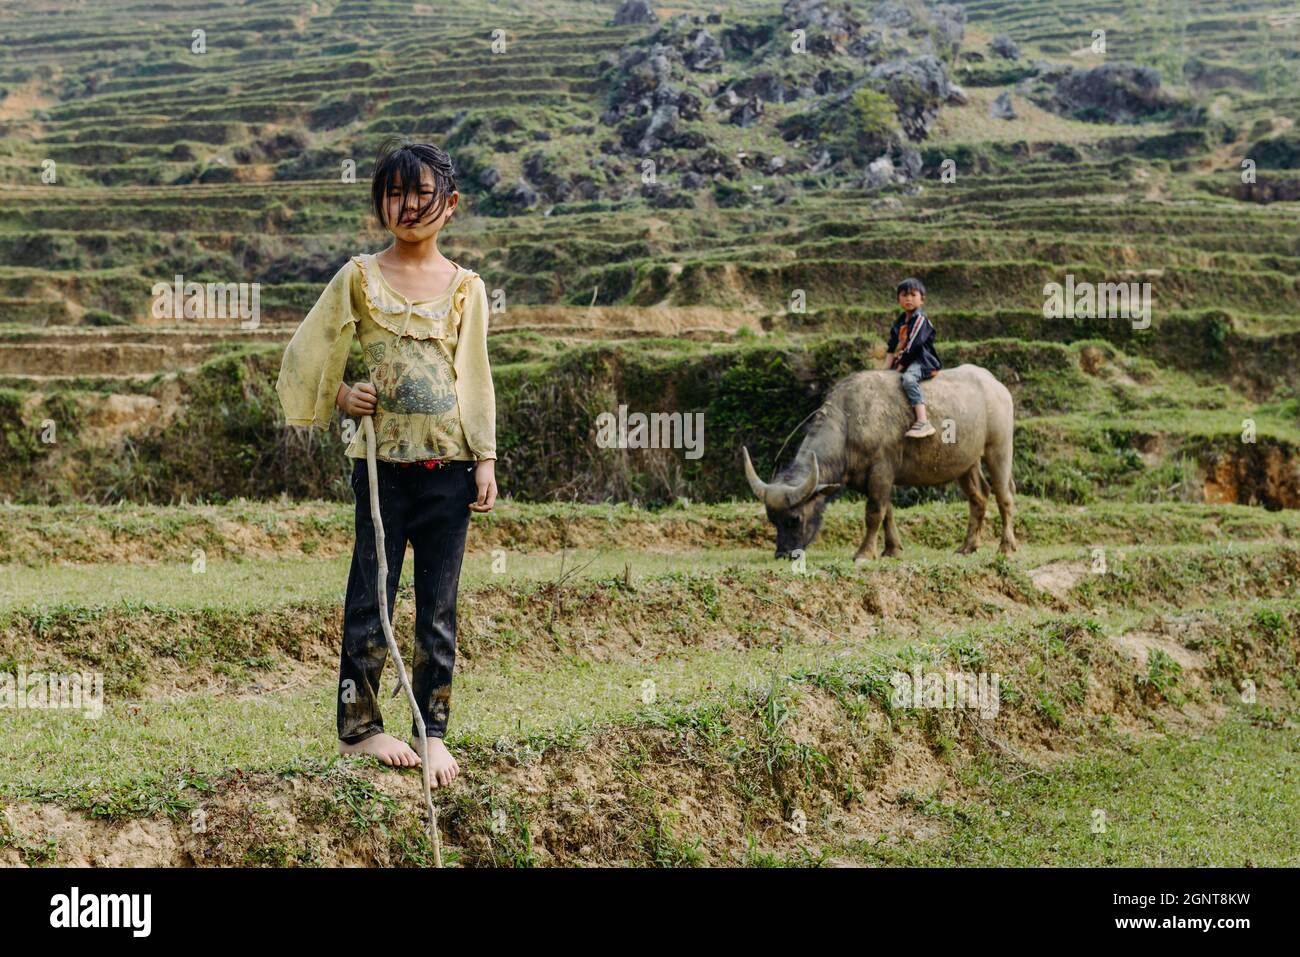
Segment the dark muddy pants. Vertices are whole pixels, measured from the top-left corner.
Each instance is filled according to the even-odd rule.
[[[412,686],[429,737],[444,737],[447,725],[456,643],[456,599],[470,513],[467,506],[477,497],[473,461],[453,461],[443,467],[429,469],[417,464],[409,467],[378,460],[379,495],[388,569],[387,598],[391,617],[408,540],[414,552],[415,634]],[[356,538],[345,600],[337,722],[339,740],[354,744],[384,730],[380,708],[381,674],[388,655],[376,598],[377,561],[366,460],[357,458],[350,481],[355,495]],[[393,700],[396,706],[407,709],[404,694]],[[410,733],[419,735],[414,721]]]

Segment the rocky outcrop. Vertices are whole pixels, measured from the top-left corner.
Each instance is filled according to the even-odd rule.
[[[887,155],[879,157],[868,165],[861,183],[861,188],[876,189],[891,184],[895,181],[897,173],[892,160]]]
[[[235,161],[241,164],[264,163],[274,163],[286,158],[298,155],[308,147],[308,139],[302,131],[295,129],[279,130],[268,137],[235,148],[232,155]]]
[[[834,4],[824,0],[787,0],[782,8],[782,15],[789,30],[799,29],[806,31],[808,52],[822,55],[841,55],[847,52],[850,44],[857,38],[862,29],[862,23],[858,21],[848,3]]]
[[[911,59],[895,59],[874,67],[867,76],[871,85],[887,94],[897,107],[899,123],[910,140],[919,141],[926,137],[940,107],[949,98],[951,87],[944,63],[933,55],[925,55]]]
[[[689,69],[700,72],[717,70],[724,59],[724,52],[721,46],[707,29],[699,28],[689,33],[683,52],[683,61]]]
[[[871,15],[873,24],[895,29],[904,30],[914,24],[913,16],[903,4],[889,0],[885,0],[876,5]]]
[[[1239,200],[1263,204],[1278,202],[1293,202],[1300,201],[1300,179],[1266,174],[1259,177],[1256,182],[1247,184],[1235,183],[1228,190],[1228,194]]]
[[[618,126],[621,143],[642,157],[663,146],[675,144],[678,140],[680,122],[699,118],[702,105],[699,96],[675,81],[679,72],[687,67],[681,49],[669,44],[655,43],[648,47],[629,47],[622,52],[617,69],[619,80],[612,95],[613,107],[600,117],[604,123]],[[700,62],[699,47],[691,47],[696,62]]]
[[[756,96],[752,96],[747,100],[742,102],[730,113],[729,122],[742,127],[748,127],[757,124],[764,114],[763,100]]]
[[[764,48],[772,39],[777,25],[772,22],[755,24],[747,23],[737,23],[722,29],[720,42],[723,48],[725,56],[729,58],[748,58]]]
[[[1257,141],[1250,147],[1246,155],[1256,163],[1258,167],[1265,169],[1300,169],[1300,131],[1288,130],[1277,136]]]
[[[788,87],[782,77],[772,71],[764,70],[749,77],[734,81],[725,89],[723,96],[729,95],[737,99],[753,97],[767,103],[783,103],[800,97],[801,91],[795,86]],[[737,103],[733,102],[729,106],[734,107]]]
[[[996,36],[991,42],[989,46],[991,51],[995,54],[1004,59],[1015,61],[1020,59],[1021,53],[1017,44],[1010,38],[1004,35]]]
[[[935,7],[932,14],[934,25],[934,36],[940,55],[950,58],[955,56],[963,41],[966,21],[965,7],[957,4],[940,4]]]
[[[1015,111],[1010,92],[1004,91],[989,105],[989,116],[996,119],[1015,120],[1019,114]]]
[[[613,25],[655,24],[660,20],[647,0],[623,0],[615,13],[612,21]]]
[[[1040,72],[1034,99],[1046,108],[1061,115],[1097,122],[1132,123],[1177,106],[1178,102],[1161,90],[1159,71],[1149,67],[1108,63],[1091,69],[1044,70]]]
[[[501,205],[510,213],[522,212],[536,207],[539,201],[539,196],[527,183],[519,182],[501,193],[500,198]]]
[[[729,154],[717,147],[714,132],[728,125],[749,129],[772,123],[771,105],[807,101],[807,109],[785,113],[779,130],[792,152],[777,158],[750,152],[743,166],[764,177],[781,177],[799,171],[817,172],[840,165],[869,188],[906,183],[920,175],[919,155],[908,144],[925,139],[942,105],[966,101],[963,92],[951,84],[944,60],[955,56],[965,36],[966,10],[959,4],[918,5],[900,0],[884,0],[869,7],[827,0],[784,0],[779,15],[728,22],[723,14],[672,16],[650,34],[604,59],[603,68],[610,90],[608,104],[600,119],[614,134],[599,146],[609,158],[654,156],[661,174],[676,177],[688,192],[733,175],[718,158]],[[564,196],[556,180],[524,170],[531,185],[548,200]],[[670,202],[666,195],[651,189],[644,197],[654,204]],[[781,193],[773,184],[751,192],[769,199]],[[792,32],[799,31],[804,46],[792,45]],[[861,128],[845,129],[846,117]]]

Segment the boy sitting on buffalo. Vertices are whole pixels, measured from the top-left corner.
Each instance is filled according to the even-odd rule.
[[[880,368],[895,369],[901,373],[902,388],[914,411],[915,421],[905,435],[909,438],[923,438],[934,434],[935,430],[927,418],[926,408],[919,384],[923,380],[932,378],[942,366],[933,348],[934,328],[922,308],[925,297],[925,287],[919,279],[907,278],[898,284],[896,291],[902,312],[891,326],[886,355]]]

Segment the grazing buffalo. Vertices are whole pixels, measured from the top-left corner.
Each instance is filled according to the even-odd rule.
[[[1002,520],[1001,552],[1014,552],[1012,471],[1014,414],[1011,394],[987,369],[967,364],[944,370],[923,385],[928,416],[938,428],[933,435],[920,439],[903,437],[913,418],[896,371],[857,372],[839,381],[815,414],[795,457],[770,484],[760,480],[745,448],[744,465],[747,480],[776,529],[776,557],[783,558],[809,545],[817,534],[828,498],[846,486],[867,495],[865,536],[855,555],[855,562],[875,559],[878,530],[884,520],[886,557],[901,554],[901,543],[894,519],[890,493],[895,485],[932,486],[958,481],[970,505],[967,539],[957,551],[965,555],[978,549],[990,487],[981,474],[981,460],[986,467]]]

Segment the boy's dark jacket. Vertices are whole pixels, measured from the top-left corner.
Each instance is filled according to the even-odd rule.
[[[940,361],[933,348],[934,330],[930,321],[922,309],[918,308],[913,314],[911,326],[905,352],[900,358],[896,369],[901,372],[913,363],[920,363],[924,373],[923,378],[931,378],[941,367]],[[890,331],[887,352],[893,353],[898,345],[901,329],[906,321],[906,313],[901,313],[892,325]]]

